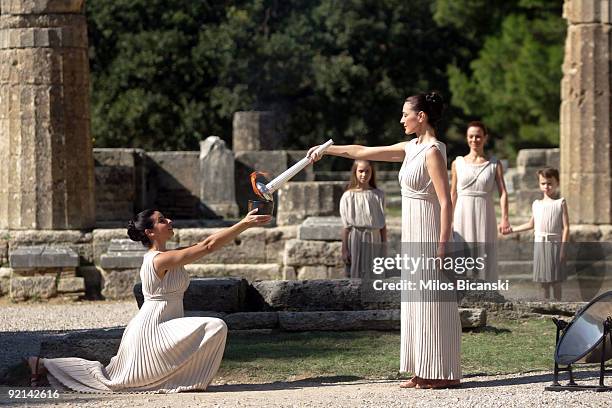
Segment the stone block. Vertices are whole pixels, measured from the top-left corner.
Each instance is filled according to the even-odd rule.
[[[96,221],[108,221],[119,220],[126,222],[133,216],[136,189],[135,160],[135,149],[94,149],[94,158],[95,166],[94,170],[96,187]]]
[[[29,268],[62,267],[77,267],[79,264],[79,257],[76,252],[69,248],[65,248],[46,246],[30,246],[28,247],[19,247],[10,251],[9,256],[9,261],[12,268],[20,268],[25,269]]]
[[[399,330],[401,326],[401,315],[400,310],[368,310],[346,311],[279,312],[278,318],[280,329],[287,331],[342,331],[365,330]],[[486,311],[482,309],[459,309],[462,329],[481,327],[486,325]]]
[[[43,339],[40,346],[40,355],[46,358],[60,358],[69,356],[81,358],[94,361],[99,361],[106,366],[117,353],[125,327],[116,328],[94,329],[74,331],[48,336]]]
[[[233,151],[247,151],[276,150],[282,148],[283,140],[280,133],[278,117],[274,112],[268,111],[239,111],[234,113],[233,120]]]
[[[107,252],[112,240],[117,239],[128,239],[127,231],[127,227],[124,228],[108,229],[95,229],[92,234],[92,243],[93,259],[95,263],[99,264],[101,256]],[[136,242],[141,248],[146,249],[141,244]]]
[[[236,277],[244,279],[248,281],[282,279],[281,268],[279,264],[190,264],[185,267],[191,277]]]
[[[564,0],[563,17],[571,24],[580,24],[597,23],[612,24],[612,7],[608,0]]]
[[[226,147],[225,142],[217,136],[211,136],[200,143],[200,154],[199,158],[200,166],[200,198],[207,214],[210,210],[209,216],[238,217],[238,206],[236,202],[235,189],[235,176],[234,155],[232,151]]]
[[[459,311],[461,323],[463,329],[470,328],[475,328],[482,327],[486,326],[487,316],[485,309],[474,308],[472,309],[460,309]]]
[[[264,228],[252,228],[244,232],[234,239],[234,241],[207,255],[197,261],[198,263],[207,264],[262,264],[267,263],[265,238],[263,240]],[[179,231],[179,247],[186,247],[203,240],[219,230],[212,228],[202,229],[204,228],[192,229],[186,228]]]
[[[339,216],[339,203],[345,187],[345,183],[341,182],[289,182],[279,189],[278,196],[278,200],[277,225],[285,225],[298,224],[310,216]]]
[[[286,242],[291,239],[295,239],[297,235],[297,228],[294,226],[280,226],[282,227],[268,228],[265,229],[266,257],[266,262],[282,264],[284,259],[285,245]]]
[[[297,279],[297,275],[296,268],[292,266],[284,266],[282,269],[282,275],[281,279],[284,280],[293,280]]]
[[[203,214],[203,209],[200,198],[200,152],[183,151],[179,152],[148,152],[146,164],[148,171],[146,185],[148,186],[147,193],[147,201],[150,206],[158,209],[170,218],[200,218]]]
[[[328,277],[328,267],[324,265],[319,265],[317,266],[307,266],[297,267],[297,279],[300,280],[327,279]]]
[[[341,235],[343,227],[342,222],[340,217],[307,217],[298,228],[298,239],[303,240],[328,241],[337,241],[341,240]]]
[[[109,245],[107,253],[100,255],[100,266],[105,269],[138,269],[142,266],[143,257],[148,250],[140,243],[127,239],[112,239]]]
[[[533,201],[542,197],[542,193],[538,190],[521,190],[516,193],[516,214],[524,216],[531,216],[532,212],[532,207]]]
[[[65,248],[69,248],[78,254],[81,263],[93,264],[93,252],[92,241],[93,237],[91,232],[68,230],[12,230],[7,239],[9,243],[9,252],[21,247],[42,246]]]
[[[315,266],[320,265],[335,266],[339,266],[343,265],[341,257],[341,242],[311,241],[305,241],[293,239],[286,242],[285,249],[284,264],[290,266]]]
[[[30,299],[49,299],[57,294],[56,280],[56,276],[47,276],[36,276],[24,277],[12,276],[10,283],[10,296],[13,301],[22,301]]]
[[[241,313],[233,313],[225,315],[222,319],[226,322],[229,330],[242,330],[265,329],[277,329],[279,321],[277,312],[243,312]]]
[[[192,310],[211,311],[229,313],[242,312],[245,307],[246,292],[248,284],[245,279],[235,278],[195,278],[190,280],[190,284],[184,295],[183,304],[185,310]],[[139,283],[134,286],[134,294],[140,308],[144,300],[141,284]]]
[[[303,281],[299,280],[287,281],[256,281],[251,284],[254,291],[249,294],[253,298],[249,300],[252,310],[258,310],[257,305],[263,310],[290,311],[315,311],[338,310],[357,310],[362,309],[359,281],[344,279],[342,280],[313,280]]]
[[[57,14],[70,13],[79,14],[83,12],[84,0],[28,0],[24,1],[6,0],[1,0],[0,7],[3,14],[13,14],[17,15],[26,14]]]
[[[547,160],[546,151],[543,149],[520,149],[517,158],[517,168],[534,167],[538,168],[543,167],[547,165]]]
[[[279,325],[282,330],[289,331],[341,331],[364,330],[400,330],[400,310],[359,310],[357,311],[324,311],[302,312],[278,312]]]
[[[70,278],[60,278],[57,284],[57,292],[61,294],[79,292],[85,292],[85,281],[83,277],[72,277]]]
[[[106,299],[126,299],[132,296],[134,285],[140,282],[139,269],[121,269],[117,270],[101,269],[101,283],[102,287],[101,294]]]

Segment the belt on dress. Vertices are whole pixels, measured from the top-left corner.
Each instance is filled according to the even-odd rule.
[[[467,190],[463,190],[458,192],[458,196],[462,196],[479,197],[488,197],[488,192],[482,191]]]
[[[183,296],[183,292],[173,292],[169,293],[159,294],[147,296],[143,297],[145,301],[165,301],[182,300]]]
[[[412,191],[402,190],[401,193],[402,197],[425,200],[430,200],[434,199],[435,195],[428,192],[422,192]]]
[[[542,232],[534,232],[534,237],[540,239],[545,242],[549,242],[552,240],[549,238],[554,237],[560,237],[561,235],[560,233]]]

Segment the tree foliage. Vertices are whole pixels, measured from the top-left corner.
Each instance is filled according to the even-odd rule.
[[[132,146],[150,149],[198,149],[199,141],[212,134],[231,142],[232,114],[239,110],[276,110],[283,119],[287,147],[303,148],[332,136],[339,143],[392,143],[404,138],[399,123],[402,100],[419,91],[437,89],[453,103],[440,130],[455,133],[468,118],[483,117],[498,135],[510,136],[510,148],[533,140],[554,143],[558,116],[558,94],[564,27],[557,0],[385,0],[227,0],[223,1],[185,0],[114,0],[87,2],[92,80],[92,125],[96,146],[112,147]]]
[[[455,65],[449,65],[448,72],[453,105],[459,107],[469,116],[482,119],[503,142],[498,148],[504,155],[511,156],[521,147],[552,146],[559,144],[559,119],[561,68],[566,25],[561,16],[562,3],[555,0],[520,0],[506,3],[501,7],[510,8],[502,13],[491,12],[492,21],[502,19],[499,28],[481,26],[484,31],[476,32],[476,38],[483,38],[477,58],[471,61],[467,70]],[[452,9],[438,8],[436,18],[446,24],[469,26],[469,17],[478,11],[472,7],[480,6],[481,0],[452,0],[453,7],[464,7],[464,14],[453,13],[444,15]],[[438,1],[440,5],[450,0]]]

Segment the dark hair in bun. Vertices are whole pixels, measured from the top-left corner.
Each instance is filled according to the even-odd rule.
[[[427,93],[421,93],[409,97],[404,101],[411,105],[416,112],[422,111],[427,114],[429,125],[435,126],[440,119],[445,108],[444,100],[440,94],[434,91]]]
[[[127,233],[130,239],[134,241],[140,242],[146,247],[150,247],[152,243],[145,233],[145,229],[153,229],[154,223],[152,216],[156,210],[152,209],[146,209],[138,214],[131,220],[128,223],[127,229]]]

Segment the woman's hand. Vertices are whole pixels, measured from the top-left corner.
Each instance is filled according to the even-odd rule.
[[[271,215],[255,215],[256,212],[258,212],[258,208],[255,208],[248,213],[241,221],[241,223],[249,228],[265,224],[271,221],[272,217]]]
[[[309,149],[308,153],[307,153],[306,157],[310,158],[310,162],[313,163],[314,163],[319,160],[323,157],[324,153],[316,153],[315,150],[319,148],[320,144]]]
[[[499,223],[498,228],[499,233],[505,235],[511,232],[511,227],[509,222],[506,218]]]

